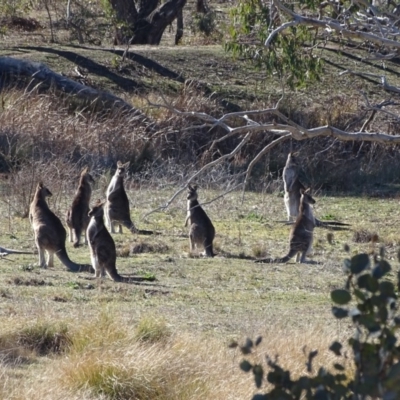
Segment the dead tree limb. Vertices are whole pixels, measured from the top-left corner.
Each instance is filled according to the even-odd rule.
[[[22,59],[7,57],[0,57],[0,90],[9,82],[23,81],[27,88],[32,88],[38,86],[44,89],[48,89],[52,88],[61,93],[74,96],[83,101],[85,105],[99,109],[116,109],[132,113],[139,121],[150,125],[147,117],[122,99],[110,93],[93,88],[82,84],[66,77],[53,71],[44,64]]]
[[[326,125],[308,129],[296,123],[279,111],[278,106],[270,108],[257,110],[234,112],[222,115],[219,119],[203,112],[191,111],[183,111],[175,108],[167,102],[163,104],[149,104],[154,107],[167,109],[179,116],[194,122],[186,130],[191,129],[208,128],[209,133],[216,125],[227,133],[209,144],[211,149],[217,143],[233,136],[245,135],[237,146],[232,152],[223,155],[205,165],[199,170],[188,178],[184,185],[178,190],[162,205],[146,214],[146,217],[155,212],[166,210],[185,189],[187,185],[204,172],[213,167],[234,156],[244,145],[254,133],[262,133],[272,136],[278,136],[262,149],[250,162],[243,174],[245,178],[242,184],[244,191],[249,180],[251,172],[255,164],[266,154],[278,144],[289,139],[299,141],[321,137],[330,137],[337,140],[344,141],[372,142],[389,145],[400,144],[400,135],[392,135],[382,132],[364,132],[362,128],[360,131],[346,131],[330,125]],[[383,107],[394,103],[385,101],[371,108],[376,112],[384,112]],[[264,120],[268,119],[273,122],[259,123],[254,121],[253,118],[262,116]],[[237,120],[243,120],[242,124],[238,124]]]

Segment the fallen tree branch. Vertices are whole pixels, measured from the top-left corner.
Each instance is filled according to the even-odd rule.
[[[99,109],[117,109],[132,113],[139,122],[144,123],[148,126],[152,124],[150,120],[139,110],[133,107],[122,99],[110,93],[87,86],[66,77],[53,71],[44,64],[22,59],[18,59],[10,57],[0,57],[0,88],[17,79],[19,84],[23,80],[28,88],[39,86],[46,89],[52,88],[64,94],[72,95],[81,100],[87,105]]]

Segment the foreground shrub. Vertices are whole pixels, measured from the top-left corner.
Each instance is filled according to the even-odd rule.
[[[286,399],[375,399],[394,400],[400,398],[400,346],[397,342],[396,332],[400,326],[400,317],[397,312],[397,299],[400,286],[400,272],[398,272],[396,287],[390,279],[391,266],[384,258],[384,253],[382,249],[380,256],[376,256],[371,260],[367,254],[359,254],[344,261],[344,267],[347,274],[347,280],[344,288],[333,290],[330,295],[333,302],[332,313],[337,320],[350,319],[354,326],[354,334],[348,341],[348,347],[352,349],[354,365],[349,369],[346,365],[347,356],[343,344],[337,341],[333,342],[329,349],[341,360],[334,364],[332,372],[322,367],[312,376],[313,360],[319,351],[311,351],[306,362],[308,374],[293,380],[290,370],[286,370],[279,365],[277,358],[273,359],[267,356],[268,373],[264,371],[263,365],[249,361],[249,356],[240,362],[240,367],[244,372],[253,372],[256,385],[259,389],[266,380],[273,388],[266,393],[254,395],[253,400]],[[240,348],[244,355],[252,354],[262,340],[261,336],[255,341],[248,339]],[[238,343],[233,343],[231,347],[237,347]]]
[[[0,348],[2,353],[7,353],[11,350],[14,354],[18,349],[18,353],[22,353],[26,350],[32,351],[41,356],[51,353],[59,353],[67,349],[70,344],[70,336],[67,327],[62,324],[47,322],[38,322],[38,323],[25,327],[15,329],[0,336]]]

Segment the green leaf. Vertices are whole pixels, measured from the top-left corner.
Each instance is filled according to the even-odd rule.
[[[334,307],[336,306],[332,307],[332,312],[334,316],[338,319],[342,319],[347,317],[348,315],[348,310],[338,307]]]
[[[253,367],[251,363],[246,360],[243,360],[240,364],[240,368],[245,372],[249,372]]]
[[[358,322],[359,324],[364,326],[370,333],[374,333],[379,331],[381,328],[380,324],[377,322],[376,321],[373,315],[362,315],[358,318]]]
[[[397,386],[398,388],[398,383],[400,380],[400,362],[395,363],[397,364],[392,365],[392,366],[389,370],[388,375],[387,373],[387,378],[386,382],[385,382],[388,388],[393,388]]]
[[[393,283],[386,281],[382,281],[384,282],[380,282],[379,287],[381,294],[382,294],[388,297],[391,296],[395,296],[394,291],[394,287]]]
[[[342,305],[348,304],[351,300],[351,295],[349,292],[349,291],[342,289],[336,289],[331,292],[331,298],[333,302],[337,304]]]
[[[350,269],[353,274],[358,274],[368,268],[370,264],[370,260],[368,254],[363,253],[353,256],[351,259]]]
[[[344,371],[345,369],[341,364],[335,363],[334,366],[335,369],[340,371]]]
[[[365,295],[364,294],[364,293],[357,289],[354,290],[354,295],[359,299],[362,301],[365,301],[366,299]]]
[[[261,394],[257,394],[253,396],[252,400],[268,400],[268,399],[267,395]]]
[[[387,309],[385,305],[383,305],[379,308],[378,313],[379,317],[382,323],[386,323],[388,317],[388,313]]]
[[[340,356],[341,356],[341,351],[342,347],[343,347],[341,343],[337,341],[334,341],[329,348],[335,355]]]
[[[390,264],[385,260],[381,260],[374,268],[372,272],[372,276],[377,279],[379,279],[381,278],[389,272],[390,272],[391,268]]]
[[[373,277],[369,274],[364,274],[360,276],[359,276],[357,280],[357,283],[359,287],[365,289],[370,292],[373,293],[377,292],[379,288],[379,284],[377,279]]]
[[[258,365],[254,365],[253,370],[254,377],[256,386],[258,388],[260,388],[262,384],[264,371],[263,370],[262,366],[257,364]]]

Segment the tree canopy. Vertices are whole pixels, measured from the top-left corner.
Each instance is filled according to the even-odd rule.
[[[318,79],[323,72],[321,61],[321,51],[327,48],[339,51],[346,47],[352,49],[355,55],[382,62],[397,57],[400,45],[396,38],[400,35],[399,24],[399,8],[389,2],[372,5],[366,0],[343,1],[335,0],[318,1],[314,0],[301,0],[295,3],[281,0],[262,1],[256,0],[245,0],[232,10],[233,23],[230,30],[231,39],[227,44],[227,49],[251,59],[271,73],[276,73],[291,87],[300,86]],[[362,67],[358,70],[344,71],[348,73],[363,74]],[[391,88],[383,78],[382,83],[387,90]]]

